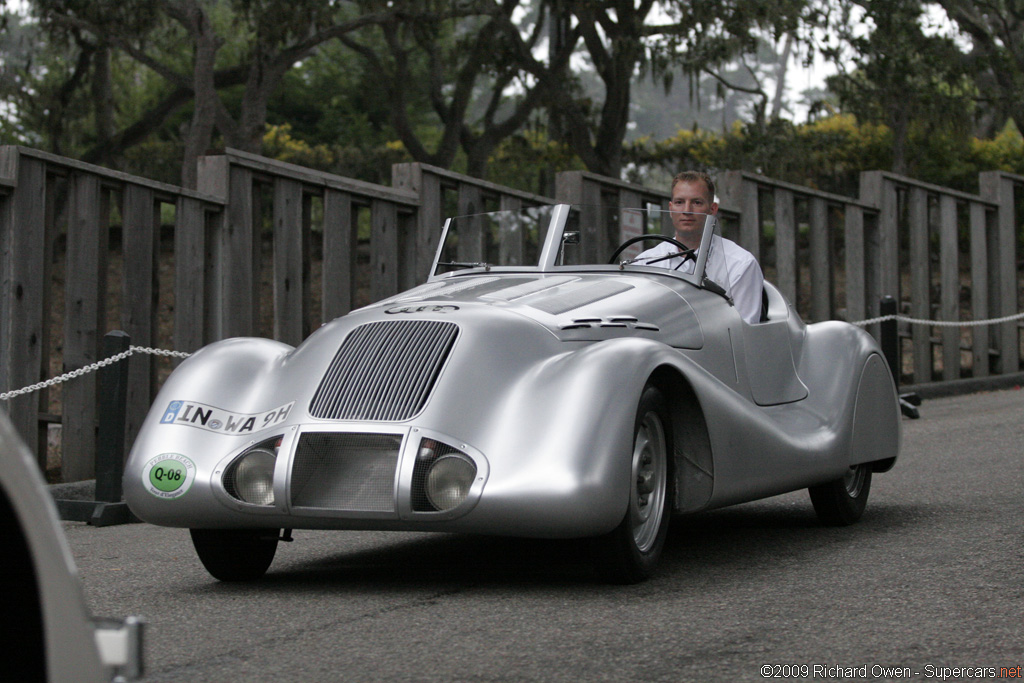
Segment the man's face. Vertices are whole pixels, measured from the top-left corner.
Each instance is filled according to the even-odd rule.
[[[707,186],[700,180],[690,182],[678,182],[672,189],[670,204],[670,208],[677,239],[687,246],[694,249],[698,247],[704,226],[704,218],[692,214],[717,214],[718,206],[709,195]]]

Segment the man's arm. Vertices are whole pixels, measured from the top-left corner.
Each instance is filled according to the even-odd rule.
[[[760,323],[762,300],[762,293],[764,278],[759,265],[755,259],[751,258],[740,270],[739,274],[735,277],[730,285],[730,294],[733,298],[736,309],[748,323]]]

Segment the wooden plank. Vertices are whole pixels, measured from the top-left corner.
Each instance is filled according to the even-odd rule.
[[[267,180],[280,177],[301,182],[310,190],[314,188],[329,188],[343,191],[368,200],[384,200],[410,207],[415,207],[419,204],[415,194],[399,189],[344,177],[234,149],[225,149],[224,155],[232,168],[244,169]],[[479,184],[484,184],[484,181],[475,180]]]
[[[846,272],[845,284],[846,296],[846,319],[850,322],[856,322],[867,318],[865,295],[864,246],[864,210],[859,206],[852,204],[847,204],[845,211],[844,236],[845,266]]]
[[[879,314],[881,296],[890,295],[900,301],[898,292],[894,292],[890,289],[891,281],[885,279],[884,270],[894,265],[889,258],[883,257],[883,244],[889,244],[883,237],[883,233],[894,232],[896,228],[895,186],[887,185],[885,174],[879,170],[860,173],[860,198],[862,202],[877,210],[865,223],[864,239],[865,251],[864,265],[865,277],[865,299],[868,317],[872,317]],[[866,328],[876,339],[880,339],[880,326],[876,324]]]
[[[398,250],[397,237],[397,207],[393,202],[382,200],[374,200],[371,204],[371,300],[375,302],[394,295],[398,292],[397,261]]]
[[[64,371],[73,371],[99,360],[103,301],[98,284],[104,271],[102,263],[106,248],[106,216],[102,216],[100,177],[91,174],[73,173],[70,181],[65,290]],[[96,373],[90,373],[64,384],[62,412],[62,476],[65,483],[91,478],[94,474],[96,409]]]
[[[601,203],[601,188],[599,184],[589,179],[584,178],[581,201],[580,212],[581,251],[580,255],[582,263],[600,263],[607,259],[611,252],[606,250],[602,259],[600,246],[606,243],[607,232],[603,228],[604,212]]]
[[[802,197],[823,199],[828,203],[848,205],[853,204],[863,209],[870,209],[875,208],[873,204],[844,195],[827,192],[801,185],[780,180],[748,171],[727,171],[718,175],[719,181],[720,206],[722,210],[738,212],[738,196],[733,189],[740,183],[753,184],[760,187],[763,191],[772,191],[776,189],[787,189]]]
[[[877,303],[881,296],[889,295],[900,301],[898,246],[898,215],[897,186],[888,175],[880,171],[861,172],[860,179],[860,188],[861,200],[873,207],[877,207],[878,211],[876,224],[867,231],[865,265],[868,270],[867,296],[869,312],[877,311]]]
[[[957,201],[953,196],[944,194],[940,198],[940,253],[941,319],[945,321],[960,321],[959,304],[960,282],[959,275]],[[943,377],[946,381],[960,378],[960,327],[943,326],[941,332],[943,355]]]
[[[557,172],[555,180],[556,198],[559,203],[563,203],[577,205],[583,203],[583,173],[579,171]]]
[[[224,276],[220,255],[224,249],[223,237],[227,232],[226,227],[228,219],[226,210],[205,212],[205,225],[204,232],[206,245],[204,259],[206,265],[204,270],[203,329],[203,339],[205,344],[224,338],[223,327],[225,303],[220,293],[226,289],[220,279]]]
[[[605,233],[602,228],[601,187],[599,183],[595,182],[596,176],[579,171],[556,173],[556,196],[559,202],[578,206],[580,215],[581,258],[583,262],[595,263],[602,262],[598,247],[606,241]],[[611,254],[607,251],[605,258]]]
[[[196,351],[208,341],[204,337],[207,299],[210,295],[206,287],[206,223],[203,205],[190,198],[180,197],[177,204],[175,226],[175,298],[174,343],[175,350],[190,352]]]
[[[323,237],[322,294],[323,307],[322,316],[324,321],[329,321],[346,314],[352,309],[355,289],[354,279],[355,267],[355,251],[356,237],[353,216],[351,194],[327,188],[324,195]]]
[[[809,200],[810,244],[811,318],[816,321],[832,319],[832,280],[831,233],[828,218],[828,205],[824,199],[813,197]]]
[[[228,157],[221,155],[201,156],[197,161],[197,186],[209,195],[218,198],[222,204],[226,204],[229,194],[229,170]]]
[[[276,178],[273,187],[273,215],[274,237],[273,266],[274,338],[294,346],[298,345],[304,337],[304,322],[307,316],[303,271],[305,258],[304,247],[303,195],[301,182],[284,178]]]
[[[414,283],[424,282],[430,274],[430,269],[439,241],[445,217],[443,213],[443,185],[441,176],[433,171],[431,167],[418,163],[406,163],[392,166],[392,181],[394,186],[417,194],[419,199],[419,209],[416,213],[413,256],[413,260],[407,267],[412,270]]]
[[[523,265],[525,256],[525,233],[520,222],[503,218],[500,228],[499,260],[500,264],[517,265]],[[518,212],[522,207],[522,202],[520,198],[507,195],[502,195],[500,202],[501,211],[510,212]]]
[[[777,286],[781,292],[794,306],[798,306],[798,273],[796,237],[795,202],[793,193],[785,189],[775,189],[774,194],[775,245],[776,250]]]
[[[157,338],[158,296],[159,205],[156,201],[152,189],[130,183],[124,189],[122,200],[122,238],[123,260],[121,328],[128,334],[133,345],[148,347],[153,346]],[[137,354],[128,361],[128,377],[126,391],[126,424],[125,443],[132,444],[147,413],[155,391],[155,362],[149,354]]]
[[[418,234],[418,218],[416,214],[401,210],[403,208],[396,205],[397,222],[398,261],[397,265],[398,291],[405,291],[423,282],[426,278],[420,279],[415,266],[419,259],[417,249],[416,238]]]
[[[217,328],[222,337],[251,336],[256,334],[258,282],[254,265],[258,242],[255,223],[253,179],[251,171],[234,166],[230,170],[230,187],[226,220],[218,240],[217,259],[219,266],[216,279],[220,285],[219,291],[208,293],[208,297],[221,299],[220,319]]]
[[[605,212],[614,223],[610,227],[611,244],[607,244],[603,252],[598,254],[597,263],[604,263],[611,254],[623,243],[629,239],[646,234],[647,214],[643,211],[644,205],[643,197],[633,189],[621,189],[618,194],[618,202],[616,206],[610,207],[614,212],[609,211]],[[655,242],[649,241],[636,244],[627,249],[619,258],[624,259],[635,257],[643,250],[655,246]]]
[[[913,187],[908,190],[907,199],[910,260],[910,316],[926,320],[932,319],[931,297],[930,242],[930,225],[927,192],[921,188]],[[919,383],[932,381],[932,361],[931,325],[911,325],[913,364],[913,381]]]
[[[60,349],[60,342],[54,343],[53,338],[52,310],[55,294],[53,275],[55,267],[52,256],[57,253],[58,238],[63,230],[57,215],[63,211],[66,217],[68,192],[68,179],[46,174],[45,209],[45,245],[42,277],[43,289],[41,360],[42,366],[41,373],[42,377],[51,377],[53,364],[52,359]],[[38,454],[41,466],[45,468],[49,464],[43,462],[43,458],[49,459],[49,426],[59,424],[62,417],[50,413],[51,392],[56,393],[62,390],[58,389],[44,389],[39,392],[39,401],[43,411],[39,418],[39,445]],[[56,334],[59,341],[63,332],[61,328]],[[46,414],[50,416],[47,422]]]
[[[15,390],[39,382],[45,375],[48,364],[47,334],[49,303],[46,215],[47,178],[45,164],[37,160],[17,157],[17,150],[4,149],[5,163],[17,182],[12,196],[0,198],[0,346],[0,391]],[[32,393],[13,398],[2,405],[17,431],[44,468],[46,463],[46,441],[39,438],[38,415],[44,407],[41,403],[42,393]]]
[[[1017,226],[1023,217],[1016,215],[1014,195],[1014,183],[1004,176],[999,181],[998,200],[1000,206],[998,227],[999,255],[997,270],[1000,287],[1000,317],[1014,315],[1019,312],[1019,290],[1017,268]],[[1000,358],[999,367],[1002,374],[1017,373],[1020,369],[1020,330],[1018,321],[1011,321],[1001,325],[999,330],[1000,346]]]
[[[438,246],[444,224],[443,193],[441,178],[433,174],[424,173],[420,185],[420,209],[418,213],[416,243],[417,260],[415,266],[419,282],[426,280]]]
[[[758,185],[752,182],[743,182],[740,194],[740,227],[739,244],[749,251],[760,264],[762,261],[762,246],[760,196]],[[795,306],[796,299],[791,299]]]
[[[456,186],[460,183],[473,184],[482,192],[497,196],[506,194],[518,197],[527,204],[534,205],[540,205],[558,203],[570,203],[560,198],[556,200],[545,196],[504,186],[427,164],[419,164],[425,176],[428,173],[441,179],[443,185]],[[556,174],[556,187],[558,180],[560,174]],[[577,171],[567,173],[583,173]]]
[[[161,198],[175,198],[180,195],[186,195],[209,204],[218,205],[223,203],[220,198],[200,192],[106,168],[29,147],[14,146],[6,148],[16,150],[24,158],[31,158],[45,162],[51,174],[69,176],[79,173],[95,176],[106,181],[108,185],[135,184],[150,188]]]
[[[484,260],[484,245],[483,222],[478,217],[459,221],[457,257],[460,262],[480,262]],[[466,217],[471,216],[476,216],[482,212],[482,200],[480,188],[474,184],[459,184],[458,191],[458,215]]]
[[[301,332],[303,340],[311,333],[314,322],[312,315],[312,224],[313,208],[312,203],[313,195],[303,192],[301,212],[301,249],[303,257],[301,264],[301,278],[302,286],[301,290],[303,315]],[[315,323],[318,327],[323,321],[319,319]]]
[[[983,204],[972,201],[969,205],[971,290],[971,307],[973,320],[977,321],[989,319],[988,297],[989,293],[988,228],[988,212]],[[971,328],[972,340],[972,377],[987,377],[989,373],[989,329],[987,325],[979,325]]]

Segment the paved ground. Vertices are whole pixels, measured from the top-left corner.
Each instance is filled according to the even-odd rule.
[[[818,526],[805,492],[674,521],[661,575],[644,585],[612,588],[596,581],[577,544],[431,535],[341,532],[295,532],[296,542],[282,546],[268,576],[257,584],[221,585],[207,575],[192,552],[187,532],[141,525],[97,529],[73,522],[64,524],[94,614],[147,617],[149,681],[696,681],[762,680],[762,666],[779,665],[772,673],[807,680],[990,680],[990,671],[952,669],[962,667],[1020,667],[1024,659],[1024,391],[1007,391],[926,401],[919,421],[904,421],[904,450],[894,471],[875,477],[866,517],[855,527],[834,529]]]

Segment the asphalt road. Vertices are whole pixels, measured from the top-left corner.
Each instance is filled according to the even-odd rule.
[[[267,577],[255,584],[226,586],[209,577],[196,558],[186,531],[141,525],[103,528],[64,523],[92,612],[109,616],[142,615],[148,620],[146,681],[711,681],[762,680],[762,666],[783,678],[807,680],[988,680],[1024,664],[1024,390],[931,400],[922,405],[920,421],[904,420],[903,449],[895,470],[875,477],[865,518],[850,528],[819,527],[805,491],[674,521],[661,573],[644,585],[616,587],[599,584],[578,544],[424,534],[296,531],[294,543],[282,545]]]

